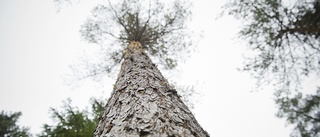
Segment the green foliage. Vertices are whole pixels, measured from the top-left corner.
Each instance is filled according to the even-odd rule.
[[[69,98],[68,100],[63,102],[64,103],[62,107],[64,111],[58,111],[57,109],[51,108],[50,109],[51,116],[52,118],[55,122],[55,124],[53,125],[44,124],[42,133],[38,136],[43,137],[48,137],[46,136],[53,137],[85,137],[92,136],[97,124],[99,116],[103,113],[104,109],[104,104],[102,100],[97,100],[99,99],[92,98],[90,102],[91,102],[91,108],[92,113],[90,113],[86,110],[81,110],[83,111],[78,110],[78,108],[74,107],[71,106],[71,101]]]
[[[239,34],[240,37],[248,41],[249,48],[253,50],[256,54],[254,57],[250,56],[245,63],[243,70],[255,72],[253,74],[258,80],[257,84],[272,82],[282,88],[281,91],[290,92],[290,85],[299,85],[301,79],[314,73],[319,74],[320,70],[319,61],[320,63],[320,48],[319,44],[320,40],[319,36],[320,32],[319,6],[318,1],[309,0],[303,1],[288,1],[284,2],[280,0],[233,0],[224,6],[227,13],[234,16],[238,19],[244,20],[244,25]]]
[[[16,124],[19,118],[22,114],[21,112],[17,112],[10,114],[7,113],[3,111],[1,111],[0,118],[0,136],[3,137],[28,137],[32,135],[29,132],[28,134],[29,129],[25,127],[21,127],[17,125]]]
[[[248,41],[248,47],[252,50],[254,54],[249,56],[245,62],[243,70],[252,72],[253,76],[257,79],[257,84],[258,88],[262,84],[274,84],[277,88],[275,93],[276,97],[275,100],[279,108],[277,116],[281,118],[286,118],[289,124],[296,125],[292,135],[305,137],[314,136],[319,136],[320,129],[319,122],[320,111],[319,106],[319,100],[320,94],[318,89],[317,94],[304,96],[299,89],[302,80],[311,75],[319,76],[320,72],[320,0],[297,0],[293,1],[271,0],[232,0],[224,6],[225,12],[233,16],[237,19],[242,20],[244,25],[239,33],[239,37]]]
[[[281,118],[286,118],[287,122],[290,124],[294,124],[295,126],[295,131],[291,134],[292,136],[311,137],[320,136],[320,88],[318,88],[317,93],[314,95],[306,95],[305,97],[300,93],[293,97],[292,98],[288,97],[277,98],[276,100],[280,107],[277,116]]]
[[[91,113],[94,118],[93,120],[97,122],[98,122],[99,117],[102,115],[105,109],[105,102],[104,104],[103,100],[94,98],[91,98],[90,102],[91,102],[92,113]]]
[[[177,66],[177,60],[181,59],[187,55],[188,48],[192,43],[187,29],[186,23],[190,17],[191,13],[190,8],[190,3],[183,0],[173,0],[169,2],[165,2],[157,0],[122,0],[114,3],[108,2],[97,6],[92,10],[92,14],[82,26],[80,31],[84,39],[91,43],[94,43],[100,45],[104,55],[104,60],[96,65],[90,65],[91,67],[87,75],[90,76],[96,76],[102,73],[109,73],[114,70],[114,67],[119,65],[123,58],[126,46],[132,41],[137,41],[141,43],[146,51],[165,69],[171,69]]]

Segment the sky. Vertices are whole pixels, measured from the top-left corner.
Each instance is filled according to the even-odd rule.
[[[88,106],[90,97],[100,97],[107,99],[110,95],[115,78],[107,78],[102,82],[87,80],[72,86],[67,84],[66,77],[70,72],[70,65],[80,61],[83,56],[94,58],[98,46],[83,41],[79,32],[81,25],[90,14],[90,10],[97,4],[98,0],[84,0],[71,6],[65,6],[58,14],[52,0],[0,0],[0,109],[9,112],[21,111],[23,114],[19,121],[19,125],[28,126],[33,134],[40,133],[42,124],[52,122],[49,113],[49,107],[60,108],[62,101],[68,98],[72,99],[72,105],[81,108]],[[181,74],[181,82],[186,84],[195,85],[195,90],[201,94],[192,111],[200,124],[211,136],[220,137],[271,137],[282,137],[289,136],[292,127],[286,127],[285,120],[274,117],[277,109],[272,98],[272,88],[267,87],[258,92],[253,92],[255,80],[250,77],[249,73],[238,71],[243,61],[243,55],[246,51],[245,42],[237,39],[237,33],[241,26],[240,22],[228,16],[215,20],[221,10],[221,6],[227,1],[219,0],[196,0],[193,7],[193,19],[190,24],[190,28],[196,32],[202,33],[203,37],[199,42],[198,47],[188,60],[179,67]]]

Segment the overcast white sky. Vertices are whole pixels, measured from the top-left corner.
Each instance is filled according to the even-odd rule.
[[[58,15],[51,0],[0,0],[0,110],[11,111],[22,111],[23,115],[20,120],[20,125],[30,126],[32,133],[40,133],[42,124],[47,123],[51,121],[48,111],[50,107],[58,107],[62,105],[61,101],[71,97],[74,105],[83,108],[89,105],[89,98],[93,96],[107,98],[115,81],[108,79],[104,84],[87,81],[77,88],[73,88],[64,84],[64,78],[69,72],[69,65],[77,61],[84,51],[93,57],[94,46],[82,41],[79,32],[80,26],[89,14],[96,1],[92,0],[83,0],[78,4],[63,9]],[[193,111],[198,121],[211,136],[220,137],[282,137],[289,136],[291,128],[285,128],[285,121],[275,117],[276,107],[272,99],[272,90],[267,88],[263,91],[257,92],[250,92],[254,86],[254,80],[250,78],[249,74],[237,71],[243,61],[242,56],[246,49],[243,42],[236,39],[236,34],[239,29],[240,24],[231,17],[225,17],[215,21],[216,15],[221,11],[220,7],[227,1],[219,0],[198,0],[194,3],[192,27],[195,31],[204,31],[204,37],[200,42],[197,50],[181,69],[183,83],[197,84],[196,90],[202,94],[201,101],[197,102]]]

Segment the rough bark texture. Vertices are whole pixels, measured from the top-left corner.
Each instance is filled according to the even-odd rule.
[[[209,136],[207,132],[202,129],[191,112],[182,101],[175,90],[171,88],[166,79],[162,76],[160,72],[143,50],[141,44],[137,42],[131,42],[126,50],[125,59],[123,63],[111,96],[108,101],[104,112],[94,133],[94,137],[155,137],[165,137],[169,136],[186,137],[205,137]]]

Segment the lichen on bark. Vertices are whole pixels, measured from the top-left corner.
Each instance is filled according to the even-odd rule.
[[[175,90],[171,88],[167,81],[144,51],[143,48],[139,42],[131,42],[128,46],[125,51],[124,61],[110,97],[106,105],[103,115],[100,117],[98,125],[94,133],[94,137],[124,137],[128,136],[132,137],[136,136],[138,137],[142,136],[147,137],[156,136],[200,137],[207,137],[209,135],[198,123],[192,113],[185,104],[184,104]]]

